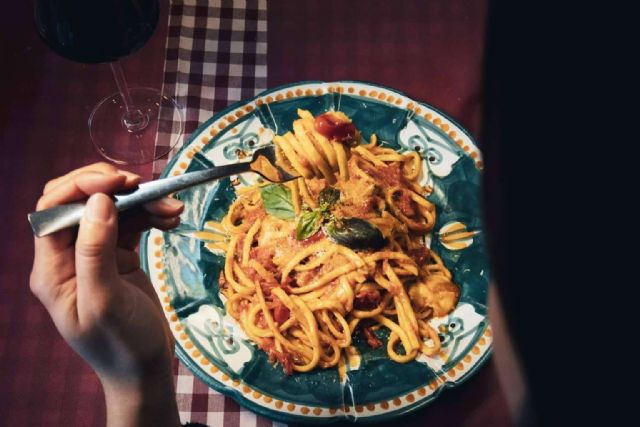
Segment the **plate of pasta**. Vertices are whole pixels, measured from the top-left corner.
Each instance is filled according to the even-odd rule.
[[[328,423],[343,419],[368,422],[394,418],[430,403],[446,388],[459,385],[484,363],[491,350],[492,336],[486,309],[489,269],[479,198],[482,158],[470,135],[447,115],[392,89],[364,82],[344,81],[336,82],[301,82],[269,90],[252,99],[235,104],[206,121],[167,165],[163,177],[249,160],[254,150],[273,145],[279,167],[298,178],[274,183],[252,172],[188,189],[173,195],[186,203],[179,228],[166,233],[155,229],[142,236],[141,260],[160,298],[176,342],[176,353],[193,373],[211,387],[226,394],[253,411],[279,421]]]

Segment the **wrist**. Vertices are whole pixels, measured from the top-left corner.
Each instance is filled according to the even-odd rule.
[[[162,366],[148,366],[141,374],[125,378],[113,378],[99,375],[105,395],[107,411],[107,426],[180,426],[177,408],[171,364],[167,363]]]

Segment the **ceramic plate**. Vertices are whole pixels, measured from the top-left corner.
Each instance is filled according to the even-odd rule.
[[[176,340],[176,354],[193,373],[211,387],[231,397],[244,406],[262,415],[285,422],[328,423],[347,418],[359,422],[387,420],[415,410],[431,402],[446,388],[457,386],[474,373],[490,354],[492,339],[486,310],[489,270],[479,199],[482,164],[481,156],[470,135],[450,118],[431,106],[415,101],[392,89],[367,83],[348,81],[327,83],[314,81],[297,83],[269,90],[250,100],[238,103],[215,115],[198,129],[164,171],[163,176],[175,175],[239,161],[257,147],[270,143],[273,136],[290,130],[298,108],[306,109],[315,115],[331,110],[343,111],[351,118],[366,140],[375,132],[383,144],[400,152],[415,150],[424,158],[422,184],[434,188],[429,198],[437,206],[437,222],[430,238],[430,246],[439,254],[461,288],[461,297],[457,308],[446,318],[432,320],[443,342],[441,353],[435,357],[422,356],[406,365],[388,360],[384,346],[376,350],[356,339],[357,354],[346,360],[346,372],[341,376],[337,369],[319,370],[303,374],[285,375],[280,366],[273,366],[262,351],[249,341],[234,320],[226,314],[218,289],[218,277],[224,262],[224,255],[193,235],[195,231],[206,230],[208,221],[221,219],[236,196],[236,188],[256,182],[256,174],[245,174],[183,191],[175,195],[186,204],[179,229],[168,232],[153,230],[144,235],[141,247],[143,265],[153,282]],[[446,233],[458,228],[474,232],[473,236],[461,241],[447,241]],[[379,331],[383,341],[388,337]]]

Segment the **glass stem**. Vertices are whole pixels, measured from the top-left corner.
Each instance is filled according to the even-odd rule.
[[[125,111],[122,117],[124,127],[130,132],[135,132],[143,130],[147,126],[149,121],[147,115],[140,110],[136,108],[131,97],[129,90],[120,61],[115,61],[110,64],[118,89],[125,107]]]

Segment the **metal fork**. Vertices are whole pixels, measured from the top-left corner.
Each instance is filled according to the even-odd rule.
[[[202,171],[190,172],[180,175],[147,182],[140,185],[134,190],[124,193],[118,193],[113,195],[117,211],[123,211],[131,209],[181,190],[217,179],[248,172],[253,172],[257,173],[270,182],[286,182],[299,177],[280,168],[276,163],[275,147],[271,145],[256,150],[249,161],[245,162],[213,167]],[[80,202],[57,206],[28,214],[28,219],[31,225],[33,232],[38,238],[79,224],[85,210],[85,203]],[[278,180],[266,176],[259,171],[252,168],[260,157],[263,157],[281,173]]]

